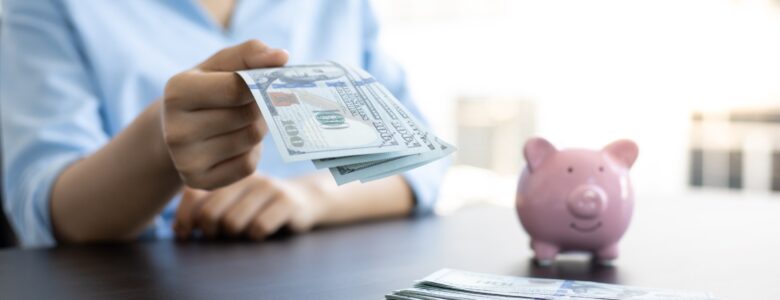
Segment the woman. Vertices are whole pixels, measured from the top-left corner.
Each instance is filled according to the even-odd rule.
[[[127,1],[71,0],[5,0],[0,41],[0,90],[4,169],[4,208],[24,246],[49,245],[59,242],[83,242],[172,236],[187,237],[198,231],[208,237],[223,236],[263,239],[286,225],[296,231],[305,231],[315,226],[429,211],[443,170],[440,164],[370,183],[336,186],[328,174],[315,171],[310,163],[283,164],[270,138],[265,138],[265,123],[247,89],[233,71],[298,63],[332,60],[365,68],[392,91],[413,113],[419,114],[408,95],[402,70],[377,49],[377,23],[367,1],[237,1],[211,0]],[[172,200],[182,190],[181,201]]]

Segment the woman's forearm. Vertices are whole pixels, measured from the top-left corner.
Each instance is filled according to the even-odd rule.
[[[181,188],[181,180],[169,157],[162,134],[160,118],[160,100],[150,106],[124,130],[98,151],[74,163],[64,170],[55,182],[51,197],[51,217],[56,237],[62,242],[80,242],[127,239],[137,236],[162,209],[165,205]]]
[[[170,78],[166,84],[162,99],[152,104],[124,130],[101,149],[67,168],[55,182],[51,197],[51,217],[56,236],[62,241],[85,241],[127,239],[138,235],[184,183],[195,188],[216,189],[240,180],[254,172],[260,156],[258,147],[266,130],[260,111],[242,79],[233,72],[239,70],[282,66],[288,61],[287,51],[272,49],[258,40],[250,40],[241,44],[223,49],[192,69],[184,71]]]
[[[411,189],[403,177],[399,175],[365,183],[353,183],[342,186],[337,186],[327,173],[318,173],[296,179],[312,187],[316,194],[315,199],[322,208],[322,214],[317,222],[318,225],[326,225],[339,224],[371,219],[397,217],[409,215],[414,205],[414,197]]]

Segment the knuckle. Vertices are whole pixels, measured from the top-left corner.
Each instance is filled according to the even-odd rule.
[[[189,171],[185,174],[190,174],[184,178],[186,178],[185,183],[189,186],[195,188],[204,190],[209,191],[216,189],[215,183],[207,176],[203,176],[202,174]]]
[[[292,231],[296,233],[302,233],[306,232],[310,230],[310,225],[302,221],[295,220],[295,221],[290,222],[289,226]]]
[[[198,221],[202,224],[207,225],[212,225],[216,224],[219,220],[219,216],[216,210],[212,208],[208,207],[204,207],[202,211],[199,215],[198,217]]]
[[[179,177],[182,179],[183,183],[187,185],[188,187],[200,189],[200,186],[198,180],[192,176],[189,172],[181,169],[182,168],[177,167],[177,170],[179,174]]]
[[[233,218],[226,218],[226,219],[222,224],[226,231],[229,233],[234,235],[239,233],[242,231],[241,224],[237,219]]]
[[[259,40],[255,39],[250,39],[242,44],[242,48],[250,53],[255,52],[262,52],[267,50],[268,46],[264,43]]]
[[[180,168],[179,172],[185,184],[190,187],[199,189],[203,189],[204,187],[204,183],[202,180],[186,171],[182,171]]]
[[[236,103],[244,103],[248,99],[247,95],[251,96],[251,93],[247,90],[250,90],[242,84],[241,78],[237,78],[228,84],[221,85],[225,89],[221,92],[225,95],[230,95],[230,99]]]
[[[272,62],[272,64],[277,65],[284,65],[288,60],[288,55],[286,52],[280,51],[272,54],[270,58]]]
[[[247,127],[246,132],[245,131],[247,141],[248,141],[253,145],[257,144],[261,142],[263,137],[262,133],[259,127],[254,125],[252,125]]]
[[[283,205],[287,205],[290,200],[289,193],[288,195],[287,191],[279,181],[275,179],[268,179],[268,183],[267,188],[273,190],[276,199]]]
[[[185,175],[185,176],[202,185],[207,178],[206,178],[200,174],[205,168],[205,165],[202,160],[197,159],[187,156],[183,156],[179,155],[174,163],[179,172]]]
[[[250,175],[255,171],[256,167],[254,161],[248,158],[243,160],[242,160],[237,171],[241,178],[243,178]]]
[[[271,187],[271,182],[267,177],[263,176],[259,176],[256,178],[256,182],[253,186],[253,188],[254,188],[258,191],[266,190]]]
[[[264,224],[263,225],[262,219],[257,219],[252,225],[252,237],[256,239],[261,239],[268,235],[270,233]]]
[[[191,204],[191,203],[195,202],[196,196],[193,195],[189,188],[185,187],[181,197],[180,200],[179,206]]]
[[[257,180],[257,176],[253,176],[252,180],[253,180],[251,185],[248,190],[248,194],[258,194],[262,193],[267,190],[267,186],[261,181]]]
[[[249,103],[248,106],[241,109],[246,123],[252,123],[261,119],[261,113],[259,109],[255,103]]]
[[[221,187],[224,185],[219,182],[211,180],[205,180],[203,184],[202,185],[201,189],[209,191],[213,191]]]
[[[267,224],[267,222],[262,222],[260,226],[262,229],[263,234],[267,236],[273,234],[275,230],[273,228],[270,224]]]
[[[290,210],[294,205],[295,204],[290,196],[290,194],[284,189],[276,188],[275,191],[277,196],[276,197],[280,203],[279,206],[280,204],[281,209],[286,210]]]
[[[230,52],[230,48],[224,48],[219,50],[206,60],[204,63],[207,63],[212,60],[216,59],[216,58],[225,56],[230,55],[231,51]]]
[[[183,91],[187,91],[184,86],[188,80],[189,74],[188,72],[182,72],[171,77],[166,84],[164,90],[164,101],[167,106],[174,105],[182,101],[184,97]]]
[[[256,106],[251,90],[245,85],[241,79],[239,79],[239,83],[237,86],[236,99],[242,103],[251,103],[255,105]]]
[[[176,146],[181,145],[186,143],[187,137],[186,139],[187,134],[184,134],[179,130],[166,129],[163,137],[166,143],[170,146]]]

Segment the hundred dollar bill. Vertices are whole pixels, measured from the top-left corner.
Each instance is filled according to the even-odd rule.
[[[367,182],[383,178],[408,171],[428,164],[449,155],[457,150],[457,148],[440,140],[436,140],[440,143],[440,150],[433,153],[426,153],[414,155],[406,162],[396,163],[397,168],[386,170],[378,170],[378,173],[372,172],[360,178],[360,181],[364,183]]]
[[[334,167],[329,169],[334,178],[339,185],[358,180],[365,182],[382,178],[424,165],[450,154],[455,151],[455,147],[440,140],[436,139],[428,142],[427,146],[430,151],[422,153],[398,157],[382,160]]]
[[[389,152],[405,150],[410,148],[407,144],[411,135],[399,120],[394,119],[388,112],[389,103],[383,103],[386,99],[371,97],[362,90],[360,86],[374,83],[373,78],[358,77],[350,70],[336,63],[324,63],[263,69],[247,70],[237,72],[248,85],[260,108],[269,130],[282,157],[286,162]]]
[[[397,157],[410,155],[420,152],[419,149],[408,149],[410,150],[405,150],[394,152],[350,156],[330,158],[312,160],[312,162],[317,169],[321,169],[368,162],[374,161],[385,160]]]
[[[418,167],[455,152],[455,147],[440,140],[383,86],[364,70],[349,67],[333,62],[238,71],[238,75],[246,82],[260,109],[282,159],[286,162],[311,160],[317,168],[329,168],[338,184],[359,180],[364,182],[386,177]]]
[[[415,287],[399,290],[393,292],[392,295],[397,296],[406,297],[410,299],[430,298],[441,299],[464,300],[506,300],[529,299],[549,299],[547,298],[499,296],[494,295],[480,294],[441,288],[424,286]]]
[[[503,276],[447,269],[443,269],[432,274],[418,282],[418,287],[430,287],[486,295],[508,297],[549,299],[601,299],[662,300],[674,299],[679,300],[708,300],[715,299],[711,294],[703,292],[637,287],[593,282],[549,279],[530,278]]]
[[[367,93],[376,98],[386,99],[383,103],[388,103],[390,113],[396,115],[398,120],[404,120],[406,128],[411,131],[418,142],[413,149],[422,148],[424,152],[410,155],[407,153],[399,152],[317,160],[313,163],[319,167],[328,166],[338,184],[343,184],[351,181],[358,180],[365,182],[382,178],[406,171],[421,166],[448,155],[455,151],[455,147],[444,142],[437,138],[418,121],[404,106],[399,103],[385,87],[379,84],[372,84],[363,86]],[[367,72],[357,69],[351,69],[361,77],[371,77]]]
[[[372,79],[371,75],[362,70],[348,67],[352,75],[357,77],[359,82],[371,82],[357,87],[370,98],[376,99],[380,99],[379,103],[390,118],[395,128],[402,132],[406,143],[407,149],[401,151],[384,153],[352,156],[328,158],[313,160],[315,167],[319,169],[362,163],[393,158],[422,152],[436,150],[429,147],[429,139],[433,136],[404,106],[399,103],[392,94],[382,85]]]
[[[411,297],[394,294],[389,294],[384,297],[388,300],[442,300],[439,298],[423,298]]]

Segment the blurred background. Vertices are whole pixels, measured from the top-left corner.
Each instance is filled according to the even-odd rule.
[[[373,0],[384,26],[382,41],[385,48],[406,67],[414,95],[435,129],[447,140],[452,140],[460,147],[446,181],[439,209],[441,213],[471,202],[490,201],[513,204],[516,179],[523,165],[522,145],[529,136],[541,135],[560,148],[579,147],[599,148],[618,138],[631,138],[640,145],[640,157],[631,174],[639,201],[674,199],[703,195],[747,201],[754,199],[780,200],[780,19],[780,0],[733,0],[576,1],[572,0],[533,1],[513,0]]]
[[[599,148],[618,138],[631,138],[640,145],[640,156],[632,171],[632,179],[639,199],[675,199],[703,195],[747,201],[754,199],[780,200],[780,7],[780,0],[655,0],[651,1],[501,0],[372,0],[383,24],[382,43],[385,49],[406,68],[414,96],[435,130],[446,140],[455,142],[459,148],[442,190],[439,212],[446,212],[469,203],[489,201],[512,205],[517,177],[523,167],[522,144],[531,136],[544,136],[559,148],[574,147]]]

